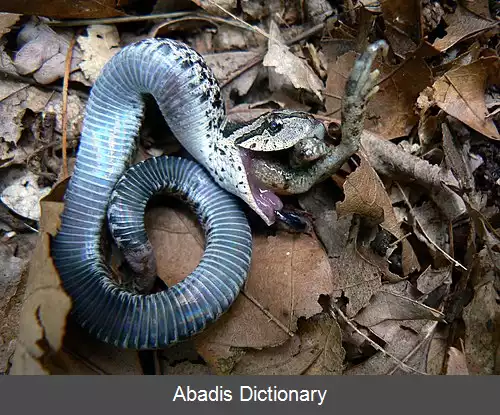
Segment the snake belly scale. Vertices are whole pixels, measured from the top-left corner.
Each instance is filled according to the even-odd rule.
[[[73,299],[73,314],[77,322],[101,340],[124,348],[145,349],[162,348],[200,332],[229,308],[246,280],[251,258],[251,232],[246,218],[234,196],[223,190],[221,186],[234,193],[234,182],[243,192],[251,187],[245,172],[230,181],[226,175],[214,171],[218,165],[228,166],[228,157],[237,156],[227,148],[223,158],[214,148],[221,140],[225,115],[217,83],[212,73],[198,54],[181,43],[165,39],[143,41],[123,49],[104,68],[93,88],[87,107],[74,173],[67,188],[60,230],[51,243],[51,253],[65,289]],[[110,271],[104,261],[100,244],[109,201],[113,198],[113,207],[108,214],[114,222],[113,232],[120,242],[133,244],[146,238],[143,222],[144,209],[150,196],[163,188],[186,198],[194,208],[205,230],[206,244],[204,255],[198,267],[184,280],[164,291],[146,295],[135,294],[123,289],[112,280]],[[173,157],[153,158],[130,168],[120,180],[133,157],[144,106],[143,94],[152,94],[171,129],[181,143],[204,168],[194,162]],[[260,201],[269,202],[269,194]],[[235,167],[241,162],[233,159]]]

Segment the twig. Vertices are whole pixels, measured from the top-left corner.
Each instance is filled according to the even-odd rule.
[[[65,70],[63,83],[62,100],[62,180],[68,177],[67,147],[67,109],[68,87],[69,78],[71,71],[71,64],[74,46],[76,42],[76,35],[74,35],[69,43],[65,63]]]
[[[407,362],[422,346],[429,337],[433,334],[436,327],[437,327],[438,323],[437,321],[436,321],[432,323],[432,324],[424,338],[406,355],[404,359],[402,359],[403,362]],[[387,375],[392,375],[397,370],[399,366],[395,366],[391,371],[387,372]]]
[[[398,363],[398,367],[400,366],[412,372],[422,375],[427,375],[424,373],[407,365],[395,356],[388,352],[371,339],[366,335],[360,331],[336,305],[332,304],[330,306],[330,313],[335,319],[335,312],[354,330],[361,336],[371,344],[374,348]]]
[[[177,18],[192,14],[194,12],[174,12],[170,13],[156,14],[144,16],[135,16],[115,17],[109,18],[87,19],[81,19],[61,21],[55,20],[57,21],[47,22],[47,25],[52,26],[56,26],[60,27],[67,26],[84,26],[96,24],[116,24],[133,22],[155,20],[159,20],[171,18]]]
[[[447,258],[451,262],[456,266],[461,268],[466,271],[468,271],[466,267],[452,257],[436,244],[427,234],[421,223],[419,221],[406,195],[398,182],[395,182],[403,197],[415,220],[423,234],[429,242]]]
[[[63,88],[59,86],[55,85],[47,85],[41,84],[32,78],[28,77],[21,76],[4,71],[0,69],[0,76],[4,78],[19,82],[28,84],[37,88],[51,92],[55,91],[58,92],[62,92]],[[89,94],[82,91],[72,89],[72,94],[76,95],[83,99],[88,100]]]
[[[214,24],[220,23],[246,30],[254,30],[253,26],[248,27],[247,25],[244,25],[239,22],[232,19],[225,19],[217,16],[213,16],[206,14],[196,13],[192,13],[191,15],[178,18],[159,23],[153,26],[153,28],[149,31],[148,36],[151,37],[155,37],[158,31],[162,28],[178,23],[185,21],[199,20],[203,21],[207,21]]]
[[[270,35],[261,29],[252,25],[251,25],[233,14],[229,11],[212,0],[207,1],[231,17],[235,20],[239,22],[243,25],[247,27],[251,30],[259,34],[268,39],[270,39]]]
[[[22,86],[18,89],[5,96],[1,99],[0,98],[0,103],[5,100],[18,93],[29,87],[29,85],[25,85],[23,86]]]
[[[245,72],[253,67],[258,64],[262,62],[267,52],[265,52],[251,59],[238,69],[227,79],[221,84],[221,88],[223,88],[240,76]],[[288,41],[285,41],[285,45],[289,46],[299,42],[323,30],[326,24],[321,23],[305,31],[299,35],[293,38]]]
[[[294,337],[295,335],[292,331],[285,326],[282,322],[275,317],[267,310],[252,296],[244,290],[242,290],[242,294],[261,310],[264,314],[280,328],[291,337]]]

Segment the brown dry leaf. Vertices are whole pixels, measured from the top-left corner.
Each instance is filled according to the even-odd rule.
[[[61,190],[57,190],[41,202],[42,210],[41,233],[30,263],[25,299],[20,319],[20,331],[11,374],[46,374],[52,371],[51,365],[53,356],[61,349],[65,329],[66,318],[71,308],[71,300],[64,291],[50,255],[49,240],[49,234],[55,233],[62,207],[62,203],[53,203],[51,196]]]
[[[192,0],[195,4],[210,13],[216,15],[223,15],[226,17],[223,9],[229,11],[234,11],[237,7],[237,0]]]
[[[451,346],[448,352],[448,362],[446,370],[446,375],[469,375],[469,373],[465,356],[461,351]]]
[[[412,322],[385,321],[377,326],[372,327],[372,331],[380,337],[385,343],[384,350],[404,363],[419,373],[425,373],[432,336],[431,335],[435,327],[435,322],[422,321]],[[397,374],[414,374],[416,373],[400,366],[398,368],[398,362],[388,355],[379,351],[374,355],[362,363],[347,370],[344,374],[351,375],[367,374],[372,375]]]
[[[73,35],[71,32],[63,31],[57,32],[45,24],[32,21],[25,25],[18,35],[17,42],[20,48],[15,57],[14,64],[18,73],[22,75],[33,74],[33,78],[40,84],[49,84],[64,76],[65,72],[65,62],[68,48]],[[71,64],[71,72],[76,71],[81,58],[81,54],[79,48],[75,47],[73,50]]]
[[[407,296],[385,290],[380,290],[371,297],[370,304],[358,313],[354,320],[359,324],[370,328],[383,322],[389,320],[429,320],[444,321],[444,315],[438,311],[427,306]],[[405,281],[399,284],[406,284]]]
[[[452,116],[458,119],[473,129],[490,138],[496,139],[500,139],[500,135],[492,119],[487,117],[488,113],[485,102],[485,89],[488,82],[493,84],[498,83],[498,75],[500,72],[500,62],[499,57],[493,57],[482,58],[470,64],[449,71],[435,82],[432,87],[434,90],[434,99],[439,107]]]
[[[365,128],[371,132],[375,133],[388,140],[407,135],[416,123],[418,119],[414,112],[414,104],[421,91],[431,83],[431,71],[421,57],[408,60],[396,68],[385,65],[375,63],[374,68],[378,68],[381,72],[380,90],[368,103],[366,114]],[[341,99],[344,93],[345,84],[357,55],[353,52],[348,52],[329,64],[326,88],[326,108],[329,115],[340,115]]]
[[[299,320],[297,333],[284,344],[278,347],[259,350],[248,350],[235,367],[231,374],[252,375],[326,375],[341,374],[345,352],[342,347],[342,340],[340,328],[337,322],[328,315],[323,313],[306,320]]]
[[[337,213],[341,216],[352,214],[357,214],[371,219],[374,225],[378,224],[393,235],[398,239],[402,239],[406,233],[401,229],[401,223],[396,216],[390,199],[381,180],[368,161],[364,156],[360,155],[361,161],[360,165],[353,173],[349,175],[343,186],[345,195],[345,200],[337,204]],[[402,242],[403,254],[403,272],[405,276],[414,271],[420,268],[417,258],[411,246],[404,238]]]
[[[413,226],[414,233],[420,241],[426,244],[435,262],[433,267],[437,267],[448,265],[448,261],[443,258],[442,254],[437,247],[450,254],[449,227],[448,221],[443,217],[435,204],[429,201],[425,201],[419,206],[413,207],[412,212],[419,226]]]
[[[452,279],[451,279],[453,267],[452,265],[448,265],[439,269],[434,269],[429,266],[428,268],[421,273],[416,282],[417,289],[424,294],[428,294],[430,293],[442,285],[442,284],[451,285]]]
[[[209,67],[213,70],[216,77],[221,84],[225,84],[237,71],[259,56],[259,54],[251,51],[246,52],[240,51],[242,52],[231,52],[203,55]],[[229,83],[227,87],[223,89],[223,93],[229,93],[234,90],[236,90],[239,96],[245,95],[249,90],[253,84],[259,72],[259,66],[257,64]]]
[[[420,26],[421,16],[421,0],[394,0],[381,2],[381,8],[385,23],[385,33],[390,44],[397,55],[404,56],[416,50],[420,42],[421,36],[421,30]]]
[[[0,13],[0,38],[5,34],[10,32],[12,26],[18,21],[21,16],[20,14],[8,13]]]
[[[90,336],[73,322],[66,319],[71,307],[71,300],[61,287],[59,278],[49,253],[49,234],[54,235],[59,225],[59,218],[63,208],[62,197],[67,181],[65,181],[55,187],[51,194],[41,201],[42,213],[40,225],[42,233],[32,257],[29,270],[27,293],[21,316],[19,339],[14,358],[14,364],[11,373],[18,374],[142,374],[136,352],[132,350],[122,350],[98,341]]]
[[[457,43],[466,38],[495,26],[495,22],[480,17],[464,8],[459,3],[454,13],[443,16],[448,26],[446,28],[446,35],[441,38],[437,38],[432,45],[433,47],[442,52],[448,49]]]
[[[458,140],[455,140],[446,123],[442,124],[443,145],[443,149],[445,156],[446,164],[450,169],[459,181],[461,189],[469,193],[474,187],[474,179],[472,173],[472,167],[470,164],[470,148],[459,144]]]
[[[82,51],[82,59],[79,65],[86,79],[90,80],[93,85],[102,68],[108,60],[120,50],[119,44],[120,40],[118,31],[114,25],[92,25],[87,28],[87,32],[86,36],[78,36],[77,41]]]
[[[370,251],[359,248],[356,250],[352,242],[346,246],[344,251],[339,258],[331,260],[330,264],[335,277],[333,283],[334,290],[333,295],[334,298],[346,297],[349,300],[346,308],[346,316],[353,317],[364,307],[368,304],[372,295],[378,291],[382,285],[382,279],[385,274],[392,274],[388,269],[386,261],[382,258],[377,256]],[[396,275],[392,278],[398,278]]]
[[[473,268],[477,272],[472,277],[474,285],[474,296],[472,300],[465,308],[463,314],[463,318],[465,325],[465,351],[467,362],[467,367],[471,374],[480,374],[485,375],[494,373],[496,356],[500,341],[498,334],[498,327],[500,320],[500,313],[499,296],[495,288],[496,269],[489,256],[486,247],[480,253],[476,255],[476,261],[478,265]]]
[[[325,182],[315,187],[305,195],[301,195],[300,200],[301,207],[313,215],[315,230],[325,247],[328,254],[333,275],[333,298],[340,298],[344,297],[348,300],[346,311],[347,317],[354,317],[358,311],[367,305],[372,295],[380,289],[382,279],[391,280],[400,280],[398,276],[389,271],[387,261],[364,247],[356,247],[355,238],[351,237],[350,232],[352,217],[339,217],[335,209],[335,201],[332,196],[332,192]]]
[[[444,315],[438,311],[424,305],[416,300],[417,293],[408,281],[402,281],[398,283],[386,285],[384,289],[375,294],[367,307],[360,312],[353,320],[357,323],[368,328],[372,334],[376,335],[385,345],[384,349],[399,359],[403,359],[406,364],[419,371],[425,371],[427,364],[427,358],[433,334],[437,326],[437,321],[443,321]],[[392,373],[395,366],[395,361],[382,353],[378,353],[353,371],[358,374],[360,370],[370,373]],[[405,368],[396,370],[396,372],[409,370]]]
[[[297,318],[302,317],[309,318],[322,310],[317,301],[320,295],[331,293],[331,272],[324,252],[316,240],[305,235],[293,235],[279,232],[276,236],[255,235],[251,270],[245,289],[228,312],[214,325],[196,339],[196,345],[201,355],[220,373],[227,373],[244,352],[237,348],[262,348],[278,346],[289,339],[289,333],[296,330]],[[193,215],[181,210],[165,209],[158,208],[150,211],[146,216],[146,225],[157,256],[158,273],[170,286],[182,279],[196,267],[203,253],[203,236]],[[280,327],[262,310],[265,310],[285,328]]]
[[[447,351],[447,341],[448,333],[441,331],[441,333],[438,329],[436,333],[433,337],[430,344],[427,357],[427,373],[430,375],[441,375],[443,371],[443,363],[445,359]]]
[[[244,13],[249,16],[254,20],[261,20],[269,15],[270,9],[275,9],[279,10],[280,6],[279,1],[273,0],[267,2],[257,2],[253,0],[240,0],[241,8]]]
[[[126,4],[129,0],[123,0],[119,1],[113,0],[80,0],[77,2],[70,0],[53,0],[49,1],[29,0],[24,0],[21,2],[9,2],[2,5],[3,11],[28,15],[38,15],[60,19],[77,18],[99,18],[119,16],[125,16],[124,12],[118,9],[118,5],[122,6]]]
[[[491,17],[490,13],[489,8],[488,0],[462,0],[461,2],[462,6],[470,11],[475,14],[486,19],[490,19]]]
[[[62,129],[62,95],[57,92],[43,91],[38,88],[12,82],[3,81],[0,85],[0,166],[6,167],[12,164],[20,164],[25,162],[28,157],[39,143],[31,142],[25,142],[21,147],[18,143],[26,126],[23,122],[27,110],[31,110],[37,116],[50,113],[55,114],[55,130],[60,133]],[[77,95],[69,95],[67,108],[68,120],[68,128],[67,133],[69,138],[75,138],[80,134],[84,113],[84,103]],[[13,93],[8,93],[9,88]],[[7,89],[2,88],[8,85]],[[5,98],[1,101],[5,93]]]
[[[17,256],[12,248],[0,242],[0,262],[2,266],[0,273],[0,315],[2,315],[2,320],[0,324],[0,373],[4,374],[8,367],[10,358],[14,351],[16,337],[12,338],[12,328],[9,327],[11,323],[7,317],[14,303],[14,299],[21,283],[23,273],[27,265],[27,261]]]
[[[316,96],[317,100],[321,103],[323,99],[322,95],[323,85],[321,81],[311,68],[302,60],[293,54],[283,42],[278,25],[273,21],[270,26],[270,36],[268,46],[268,50],[263,61],[263,65],[269,68],[269,79],[271,91],[279,90],[290,85],[299,90],[302,89],[310,92]]]
[[[12,210],[18,214],[24,217],[35,220],[39,220],[40,214],[40,208],[39,201],[50,192],[50,187],[39,187],[38,182],[39,177],[31,172],[26,170],[23,175],[19,177],[15,176],[10,181],[7,175],[3,177],[4,183],[6,187],[1,191],[0,196],[1,201]]]
[[[87,331],[78,326],[74,321],[70,320],[67,324],[63,348],[63,353],[59,353],[59,357],[60,361],[59,366],[61,366],[65,374],[86,374],[95,375],[99,374],[110,375],[143,375],[137,351],[129,349],[121,349],[97,340],[88,334]]]
[[[343,364],[345,356],[345,351],[342,346],[342,333],[338,322],[326,314],[321,314],[305,322],[304,327],[301,327],[300,333],[303,349],[310,347],[314,347],[318,350],[317,359],[308,368],[304,374],[309,375],[332,375],[341,374],[343,370]]]
[[[60,94],[42,91],[34,87],[15,82],[3,81],[0,85],[0,164],[4,167],[13,163],[20,163],[26,159],[28,150],[27,146],[18,148],[17,144],[25,127],[22,121],[27,110],[31,110],[36,114],[45,110],[50,101],[60,99]]]

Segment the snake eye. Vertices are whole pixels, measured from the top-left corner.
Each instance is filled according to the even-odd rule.
[[[282,124],[276,121],[277,120],[273,120],[269,123],[269,127],[268,128],[271,133],[276,133],[280,131],[282,127]]]

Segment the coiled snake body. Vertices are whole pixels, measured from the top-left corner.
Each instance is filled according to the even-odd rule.
[[[74,173],[67,190],[60,231],[52,242],[51,253],[65,289],[73,299],[73,313],[78,323],[102,340],[123,347],[141,349],[162,348],[199,332],[228,309],[238,294],[247,276],[251,253],[251,233],[246,219],[233,196],[223,191],[221,187],[240,197],[269,224],[274,222],[275,212],[283,206],[277,196],[253,182],[246,168],[248,162],[245,148],[236,147],[235,140],[243,142],[256,136],[250,132],[257,129],[265,139],[275,138],[273,146],[278,149],[284,137],[292,131],[300,136],[317,128],[318,123],[305,114],[284,111],[246,125],[236,126],[227,122],[217,82],[199,54],[181,43],[165,39],[143,41],[124,48],[107,63],[92,90],[88,104]],[[185,149],[210,173],[215,181],[195,162],[169,157],[151,160],[130,169],[113,195],[114,204],[109,210],[111,230],[118,244],[135,258],[137,267],[150,269],[141,262],[147,261],[149,246],[143,224],[144,209],[150,196],[162,188],[183,194],[195,208],[206,233],[206,248],[201,263],[191,275],[167,290],[147,295],[141,295],[126,291],[114,282],[103,258],[100,245],[107,208],[113,188],[133,157],[144,105],[143,94],[152,94],[171,129]]]
[[[325,133],[324,125],[306,113],[283,110],[269,113],[246,124],[236,125],[227,121],[217,81],[199,54],[183,44],[169,39],[150,39],[127,46],[107,63],[92,89],[88,103],[74,173],[67,188],[60,230],[51,243],[51,253],[65,289],[73,299],[73,314],[77,322],[101,340],[122,347],[140,349],[162,348],[200,332],[229,308],[246,280],[251,258],[251,235],[249,226],[236,198],[222,189],[239,197],[268,224],[272,224],[283,205],[278,197],[269,189],[284,176],[287,192],[301,192],[339,167],[357,149],[366,99],[374,92],[375,77],[369,71],[380,42],[357,61],[358,68],[347,84],[345,106],[351,116],[343,126],[349,139],[332,151],[313,167],[311,176],[303,168],[297,177],[291,171],[281,172],[281,166],[265,162],[253,168],[252,151],[267,152],[291,148],[306,137],[321,141]],[[143,216],[148,198],[164,188],[189,200],[205,230],[206,246],[202,260],[193,273],[179,283],[161,292],[143,295],[128,291],[114,282],[101,251],[101,237],[107,213],[111,232],[117,244],[127,255],[127,259],[134,273],[150,276],[156,272],[152,250],[144,229]],[[132,167],[122,176],[135,153],[136,141],[143,113],[145,93],[152,95],[175,136],[198,163],[173,157],[153,158]]]

